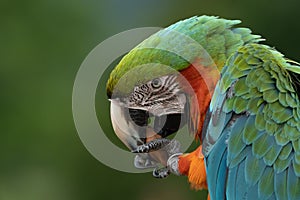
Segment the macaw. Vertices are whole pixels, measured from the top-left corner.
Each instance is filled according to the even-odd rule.
[[[111,102],[111,120],[115,133],[132,152],[137,154],[134,161],[135,167],[157,167],[160,163],[163,167],[154,169],[153,173],[154,177],[165,177],[171,173],[178,175],[186,175],[193,189],[208,189],[210,199],[290,199],[300,199],[300,106],[299,102],[300,88],[300,67],[298,63],[285,57],[275,49],[263,44],[261,36],[252,34],[250,29],[237,27],[239,20],[229,20],[211,16],[196,16],[178,22],[152,35],[129,52],[112,71],[107,83],[107,95]],[[186,126],[201,144],[197,149],[190,153],[181,153],[179,142],[168,137]]]

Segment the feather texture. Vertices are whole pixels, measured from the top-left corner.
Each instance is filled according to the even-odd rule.
[[[228,57],[241,46],[248,43],[258,42],[262,40],[260,36],[252,34],[249,28],[235,28],[234,26],[240,23],[240,20],[227,20],[212,16],[197,16],[184,20],[180,21],[154,34],[145,40],[127,54],[113,70],[107,83],[107,93],[110,98],[113,92],[121,96],[129,95],[136,83],[144,83],[159,76],[173,74],[177,71],[180,71],[190,66],[196,58],[202,58],[202,65],[207,66],[216,65],[220,71]],[[118,83],[122,78],[123,80],[122,84]],[[130,71],[129,77],[125,74]],[[141,68],[145,63],[147,66]]]
[[[225,188],[226,199],[300,199],[300,140],[300,132],[298,128],[300,123],[300,117],[298,116],[300,108],[300,104],[297,92],[292,83],[289,70],[295,69],[294,73],[298,72],[295,67],[289,68],[287,61],[281,54],[267,46],[256,44],[248,44],[241,48],[228,59],[222,72],[222,77],[217,87],[223,87],[220,89],[216,89],[221,95],[227,94],[222,112],[232,116],[228,124],[232,124],[232,129],[229,133],[224,125],[223,131],[219,133],[221,139],[225,134],[228,138],[227,149],[227,175],[223,178],[227,180],[226,185],[221,181],[212,188]],[[211,179],[216,180],[218,173],[207,174],[208,183]],[[207,127],[207,135],[211,134],[208,130],[215,128],[211,125]],[[212,193],[210,199],[217,199],[216,193]],[[218,140],[212,148],[217,150]],[[208,169],[211,167],[210,162],[206,163]],[[208,152],[207,159],[212,155]]]

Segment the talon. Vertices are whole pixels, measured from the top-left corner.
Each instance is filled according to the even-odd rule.
[[[157,168],[153,170],[153,177],[158,178],[164,178],[169,177],[167,176],[171,173],[170,172],[168,168],[163,168],[157,169]]]
[[[134,153],[147,153],[158,150],[164,147],[170,143],[171,141],[171,140],[164,138],[159,138],[161,139],[156,139],[149,142],[145,144],[139,146],[135,149],[130,152]]]

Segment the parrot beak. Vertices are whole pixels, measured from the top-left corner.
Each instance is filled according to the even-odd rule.
[[[112,99],[111,102],[110,112],[112,125],[115,132],[117,136],[130,150],[134,150],[135,149],[140,145],[144,143],[145,143],[146,135],[146,127],[139,126],[134,123],[129,117],[128,108],[122,105],[118,99]]]
[[[144,168],[153,167],[153,164],[149,165],[148,163],[161,164],[165,166],[167,165],[167,160],[170,155],[174,153],[173,151],[179,151],[180,145],[176,142],[170,142],[170,140],[165,138],[161,135],[156,133],[152,127],[150,127],[146,124],[140,124],[133,120],[132,119],[129,112],[130,112],[128,107],[117,99],[111,99],[111,106],[110,108],[111,120],[114,131],[118,138],[134,153],[138,153],[135,162],[135,166],[138,168]],[[136,150],[150,143],[154,148],[148,152],[138,151]]]
[[[117,98],[109,100],[111,101],[110,113],[112,125],[116,135],[129,149],[135,153],[149,153],[142,150],[138,150],[137,148],[142,145],[150,142],[154,140],[163,139],[172,134],[178,131],[186,122],[185,112],[179,113],[171,113],[159,116],[151,114],[146,110],[137,109],[127,106],[127,104]],[[151,150],[155,151],[168,144],[161,140],[161,143],[156,143],[152,145]],[[148,123],[152,121],[152,124]]]

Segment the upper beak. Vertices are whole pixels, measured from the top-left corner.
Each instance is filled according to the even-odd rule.
[[[112,99],[111,101],[111,105],[110,112],[112,124],[114,130],[119,139],[131,150],[136,149],[138,145],[140,145],[144,143],[143,138],[146,138],[146,127],[140,127],[136,125],[133,121],[129,119],[128,110],[126,107],[122,106],[118,99]]]
[[[114,131],[118,138],[131,150],[135,150],[139,146],[146,143],[156,139],[161,138],[161,136],[154,132],[153,129],[147,126],[139,126],[134,123],[131,119],[128,113],[128,108],[121,105],[123,104],[118,100],[114,98],[111,102],[111,107],[110,111],[112,124]],[[159,150],[157,151],[148,153],[146,157],[151,161],[158,162],[166,166],[167,157],[167,153],[163,150]]]

